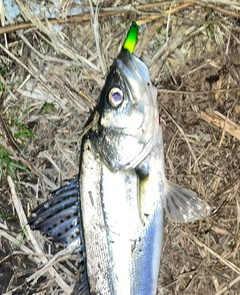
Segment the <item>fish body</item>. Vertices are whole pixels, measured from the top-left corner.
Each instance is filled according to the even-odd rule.
[[[161,132],[158,121],[159,117],[157,109],[156,90],[151,82],[148,70],[144,63],[123,48],[120,54],[112,66],[101,94],[99,105],[94,115],[93,121],[96,122],[89,133],[83,140],[82,157],[80,163],[79,185],[81,189],[80,198],[80,216],[86,255],[86,263],[89,283],[92,294],[130,294],[148,295],[156,293],[157,280],[160,263],[162,236],[163,209],[161,196],[164,189],[164,178],[163,155]],[[114,105],[114,100],[122,100],[120,104]],[[146,164],[143,168],[143,161]]]
[[[162,132],[157,105],[157,89],[152,85],[148,69],[144,62],[123,48],[111,67],[99,99],[99,103],[92,117],[92,126],[88,133],[83,137],[81,151],[79,176],[68,185],[55,192],[55,197],[37,208],[34,212],[38,215],[29,222],[32,228],[41,230],[66,246],[79,250],[82,255],[82,275],[72,294],[117,295],[153,295],[157,293],[157,282],[160,264],[163,235],[163,207],[169,219],[175,222],[190,222],[201,218],[209,213],[209,206],[199,199],[194,193],[166,180],[164,166],[164,157]]]

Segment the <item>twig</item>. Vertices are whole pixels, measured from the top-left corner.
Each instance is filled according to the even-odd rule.
[[[44,275],[45,272],[49,271],[49,268],[51,268],[59,262],[66,260],[66,256],[70,254],[70,249],[66,248],[57,253],[40,269],[38,270],[33,274],[27,278],[26,279],[27,282],[33,281],[32,284],[35,285],[37,281],[40,277]],[[71,290],[68,286],[68,291],[64,289],[62,290],[64,290],[71,293]],[[61,282],[59,285],[62,287]],[[58,277],[57,280],[58,282]]]
[[[212,113],[207,113],[203,111],[200,113],[203,119],[209,123],[215,126],[225,130],[228,133],[237,139],[240,140],[240,125],[237,124],[228,118],[217,111],[215,111]]]
[[[239,178],[239,176],[238,176],[230,182],[222,189],[217,192],[214,198],[216,199],[220,197],[220,198],[222,201],[223,199],[222,204],[218,205],[216,210],[215,211],[212,215],[212,217],[215,216],[219,215],[219,214],[225,207],[233,198],[235,196],[240,185]],[[226,197],[223,196],[227,195],[226,196]]]
[[[191,153],[193,157],[195,162],[197,162],[197,159],[189,142],[186,136],[184,131],[176,121],[175,119],[174,121],[174,119],[165,107],[161,104],[161,106],[166,113],[170,118],[176,126],[180,132],[183,136],[186,142]]]
[[[229,291],[231,288],[232,287],[237,283],[240,281],[240,276],[239,276],[236,278],[226,286],[216,293],[213,295],[218,295],[225,294],[225,292]]]
[[[209,9],[209,8],[231,17],[240,18],[240,14],[237,12],[225,9],[216,5],[197,0],[192,0],[193,3],[202,7]],[[229,5],[234,5],[233,3],[229,1]],[[225,5],[228,5],[226,4],[228,3],[224,2]],[[239,4],[240,3],[236,4],[239,5]]]
[[[198,5],[205,8],[210,8],[223,14],[236,18],[240,18],[240,13],[222,8],[218,6],[208,3],[201,1],[196,0],[192,0],[185,3],[182,3],[171,9],[170,9],[150,15],[146,18],[142,20],[138,20],[139,25],[144,24],[151,21],[159,18],[168,14],[173,14],[185,8],[192,6]],[[108,16],[117,15],[124,13],[129,13],[129,11],[133,11],[139,15],[146,14],[152,14],[149,12],[145,12],[140,9],[154,8],[172,4],[171,1],[165,1],[167,2],[152,3],[133,6],[134,5],[128,5],[116,7],[114,9],[110,8],[101,8],[101,11],[99,13],[99,18],[103,19]],[[89,13],[84,13],[86,14],[81,14],[74,16],[69,17],[68,19],[58,19],[54,18],[52,19],[48,19],[48,22],[52,24],[66,24],[78,22],[79,23],[88,22],[90,21],[90,17]],[[5,33],[9,33],[15,31],[23,29],[27,29],[37,27],[31,21],[26,23],[22,23],[8,26],[0,28],[0,35]],[[218,0],[217,3],[222,3],[226,5],[239,5],[239,2],[226,1],[222,2]],[[41,22],[46,23],[44,20]],[[213,2],[216,3],[216,1]]]
[[[0,114],[0,126],[2,130],[3,134],[7,141],[9,147],[12,153],[15,158],[20,160],[23,164],[27,166],[30,170],[31,171],[39,177],[53,190],[55,190],[57,187],[52,181],[39,170],[36,166],[32,164],[22,152],[20,148],[18,146],[11,133],[8,129],[2,117],[1,112]]]
[[[233,87],[235,88],[223,89],[208,90],[204,91],[183,91],[179,90],[163,89],[158,89],[158,92],[161,93],[169,93],[178,94],[195,95],[207,94],[216,93],[223,93],[231,91],[236,91],[240,90],[240,87]]]
[[[231,269],[238,274],[240,274],[240,268],[239,268],[233,263],[226,259],[220,255],[218,254],[209,247],[202,242],[198,239],[189,231],[188,231],[186,227],[185,228],[187,232],[186,232],[182,230],[181,232],[190,239],[196,244],[199,246],[204,248],[205,249],[214,256],[220,260],[218,261],[220,261]]]
[[[79,23],[85,22],[89,22],[90,20],[90,15],[88,14],[81,14],[74,16],[70,17],[67,19],[55,19],[57,18],[52,19],[48,19],[48,21],[52,24],[66,24],[78,22]],[[2,27],[0,29],[0,35],[5,33],[9,33],[14,31],[27,29],[37,27],[31,22],[27,22],[25,23],[21,23],[19,24]],[[101,18],[109,16],[123,13],[125,10],[117,10],[112,11],[109,11],[101,12],[99,15]],[[43,23],[47,23],[44,21],[43,19]]]
[[[46,89],[55,97],[55,102],[63,109],[64,109],[64,105],[63,105],[61,100],[60,99],[54,92],[54,91],[43,82],[39,76],[35,74],[24,64],[13,54],[0,43],[0,48],[6,53],[21,66],[31,75]]]
[[[26,226],[26,231],[25,233],[28,240],[31,241],[36,251],[36,252],[41,253],[42,251],[34,237],[30,228],[28,224],[28,220],[27,219],[20,200],[17,196],[14,184],[12,179],[9,175],[7,178],[8,182],[11,192],[12,199],[14,206],[19,218],[20,224],[22,228]],[[43,258],[42,257],[43,262],[47,262],[47,259]]]
[[[20,223],[22,227],[26,226],[26,236],[29,242],[30,240],[35,250],[35,252],[42,254],[41,258],[40,256],[40,261],[44,264],[45,264],[49,263],[48,259],[44,256],[42,249],[39,247],[38,243],[33,235],[29,225],[24,211],[20,200],[17,196],[14,184],[11,177],[9,175],[7,178],[10,189],[11,190],[12,198],[15,208],[19,218]],[[57,272],[51,265],[48,269],[48,270],[52,277],[56,279],[56,280],[60,287],[68,293],[66,294],[70,294],[72,290],[63,280],[59,274]]]
[[[166,60],[169,55],[179,46],[190,38],[198,34],[204,30],[205,30],[206,26],[204,25],[197,29],[198,28],[194,25],[189,28],[187,28],[183,34],[176,35],[173,34],[169,39],[169,41],[162,46],[159,51],[156,52],[156,53],[152,58],[150,63],[149,64],[150,67],[158,61],[159,68],[161,68],[163,64]],[[178,32],[177,30],[176,33]]]
[[[95,12],[93,7],[92,2],[93,1],[89,0],[90,8],[91,22],[93,29],[95,38],[95,42],[98,55],[100,63],[101,68],[104,75],[105,75],[106,71],[106,66],[104,62],[103,61],[100,44],[99,35],[99,26],[98,17],[99,11],[98,6],[96,7]]]
[[[14,237],[9,234],[4,230],[0,230],[0,237],[3,237],[10,241],[12,243],[20,248],[23,252],[28,254],[29,255],[34,255],[34,251],[33,251],[29,248],[23,244],[22,244],[19,246],[19,240],[18,240]],[[40,258],[39,260],[38,256],[34,256],[34,260],[38,263],[40,263]]]
[[[94,101],[83,92],[80,90],[78,94],[89,102],[94,109],[96,105],[96,103]]]

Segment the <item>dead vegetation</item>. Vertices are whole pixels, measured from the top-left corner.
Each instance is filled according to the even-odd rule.
[[[0,147],[0,174],[1,178],[0,199],[0,294],[69,294],[75,283],[78,270],[77,257],[58,249],[49,241],[36,232],[32,232],[26,224],[31,210],[49,197],[49,192],[77,174],[81,135],[86,120],[93,110],[104,81],[105,74],[122,45],[127,31],[132,20],[137,20],[141,26],[135,54],[143,59],[149,67],[152,79],[157,88],[160,113],[166,123],[164,132],[167,177],[195,191],[213,207],[213,213],[207,220],[186,225],[172,224],[165,220],[165,239],[159,281],[159,294],[240,294],[240,252],[239,248],[240,196],[240,102],[239,98],[240,52],[240,5],[238,1],[170,1],[158,2],[140,1],[132,5],[127,1],[82,1],[82,5],[69,1],[62,1],[54,19],[47,20],[43,15],[30,14],[33,9],[29,2],[17,0],[21,13],[14,21],[7,21],[4,16],[4,0],[0,0],[0,24],[0,83],[1,101],[0,124],[1,128]],[[83,10],[76,16],[68,16],[74,5]],[[45,6],[49,9],[53,2],[48,1]]]

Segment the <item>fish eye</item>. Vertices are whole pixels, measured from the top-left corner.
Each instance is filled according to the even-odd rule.
[[[122,90],[116,87],[113,87],[109,92],[108,97],[108,101],[111,106],[116,107],[117,107],[122,103],[123,99],[123,94]]]

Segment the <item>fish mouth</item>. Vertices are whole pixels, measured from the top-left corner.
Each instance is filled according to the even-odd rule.
[[[130,54],[126,49],[122,49],[116,60],[116,68],[118,68],[121,70],[121,74],[124,76],[124,80],[127,82],[128,86],[131,90],[131,92],[135,92],[135,98],[139,98],[141,97],[144,90],[147,86],[152,84],[151,81],[149,71],[146,64],[139,58],[133,54]]]

